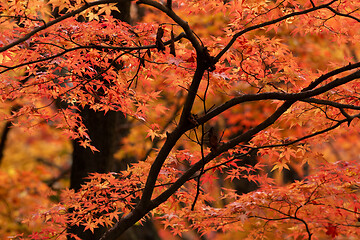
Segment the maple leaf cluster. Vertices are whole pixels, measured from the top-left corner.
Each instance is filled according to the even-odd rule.
[[[104,113],[121,111],[129,121],[129,133],[122,142],[122,148],[114,157],[121,158],[130,157],[137,160],[123,171],[102,174],[93,173],[79,191],[62,190],[61,197],[53,207],[35,216],[43,221],[44,229],[24,236],[35,239],[70,236],[77,237],[65,231],[69,227],[80,226],[92,232],[101,227],[108,228],[101,239],[114,239],[137,222],[149,217],[156,219],[176,235],[195,230],[200,235],[210,235],[219,231],[254,239],[262,237],[300,238],[323,237],[356,237],[359,233],[359,178],[360,170],[357,147],[360,115],[359,94],[360,65],[358,54],[360,6],[358,1],[321,0],[231,1],[168,1],[138,0],[132,7],[145,6],[145,15],[140,22],[131,25],[114,18],[112,14],[117,11],[116,0],[83,1],[49,0],[8,1],[0,0],[0,120],[31,133],[45,125],[49,127],[52,134],[63,134],[96,152],[80,113],[85,109]],[[45,188],[33,188],[43,193]],[[31,180],[26,183],[32,189]],[[51,204],[44,198],[45,205]]]

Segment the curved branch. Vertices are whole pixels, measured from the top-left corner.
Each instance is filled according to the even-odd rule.
[[[345,109],[360,110],[360,106],[357,106],[349,104],[343,104],[328,100],[325,100],[313,98],[307,98],[299,101],[310,103],[314,103],[315,104],[331,106],[337,108],[341,110],[341,109]]]
[[[202,52],[202,46],[196,36],[193,32],[189,26],[187,22],[182,19],[171,9],[165,6],[158,2],[151,0],[140,0],[135,3],[139,4],[143,4],[151,6],[157,9],[166,14],[183,29],[186,34],[187,39],[191,42],[198,54]]]
[[[326,79],[339,73],[339,69],[329,72],[333,74],[326,74],[326,78],[324,77],[325,75],[322,76],[298,93],[285,93],[273,92],[253,94],[248,94],[244,95],[234,98],[215,108],[211,111],[198,119],[198,123],[201,124],[206,122],[225,111],[232,107],[241,103],[254,101],[265,100],[282,100],[301,101],[318,95],[326,92],[336,87],[340,86],[349,82],[360,78],[360,70],[359,70],[344,77],[336,79],[333,81],[325,85],[312,90],[310,89],[316,87],[319,83],[324,81]],[[360,63],[357,63],[352,66],[356,67],[360,67]]]
[[[91,3],[86,3],[81,7],[80,8],[73,11],[65,14],[41,26],[36,28],[32,31],[27,34],[23,37],[3,47],[0,47],[0,53],[5,51],[27,40],[37,33],[68,18],[72,17],[91,7],[98,5],[112,3],[116,3],[120,1],[116,0],[98,0],[100,1],[89,2]]]
[[[179,124],[172,133],[168,134],[165,142],[158,154],[155,160],[150,169],[143,193],[140,201],[137,207],[142,211],[148,208],[147,206],[150,201],[158,175],[162,167],[165,160],[172,149],[180,138],[187,130],[191,129],[191,123],[187,118],[190,114],[191,109],[196,95],[196,93],[205,70],[205,69],[198,66],[194,75],[187,98],[186,98],[183,110],[181,115]]]
[[[179,124],[172,133],[168,134],[165,142],[152,165],[150,169],[143,193],[140,201],[133,211],[127,215],[122,217],[116,224],[101,237],[101,240],[110,239],[115,239],[131,226],[141,219],[144,215],[164,202],[171,196],[198,171],[202,169],[204,165],[216,157],[242,142],[247,142],[253,138],[256,134],[270,126],[276,121],[297,101],[304,100],[323,93],[338,86],[342,85],[360,77],[360,70],[326,84],[317,88],[316,87],[327,79],[340,73],[360,67],[360,63],[350,65],[333,71],[318,78],[300,93],[271,93],[251,94],[238,97],[231,100],[206,114],[198,120],[199,125],[206,122],[224,111],[237,104],[250,101],[276,99],[285,101],[273,114],[257,126],[238,136],[228,142],[223,144],[193,165],[168,188],[155,198],[151,199],[157,178],[165,160],[172,149],[183,134],[196,126],[188,119],[201,80],[205,72],[208,67],[206,63],[206,53],[204,48],[191,30],[188,24],[177,16],[172,10],[157,2],[150,0],[139,0],[138,4],[146,4],[154,7],[165,13],[183,28],[187,37],[197,52],[197,67],[190,86],[188,90],[188,95],[180,119]],[[308,13],[327,7],[337,1],[334,0],[326,4],[306,10],[286,15],[280,18],[250,27],[234,35],[231,40],[219,54],[214,58],[217,62],[225,52],[229,49],[239,36],[249,31],[273,24],[284,20],[291,17]]]
[[[188,125],[183,123],[178,126],[167,138],[152,166],[149,173],[142,197],[139,203],[132,212],[122,218],[109,230],[102,236],[101,240],[110,239],[114,239],[125,231],[139,220],[148,212],[157,207],[164,202],[182,186],[198,171],[207,163],[216,157],[242,142],[247,142],[253,138],[256,134],[270,126],[297,101],[321,94],[331,89],[351,81],[360,77],[360,72],[359,70],[342,78],[339,78],[325,85],[315,89],[314,88],[327,79],[339,73],[354,69],[360,66],[360,62],[340,68],[330,72],[320,77],[313,82],[300,93],[287,94],[285,93],[269,93],[246,95],[233,99],[213,110],[198,120],[199,124],[204,123],[215,116],[235,105],[243,102],[250,101],[281,98],[281,100],[286,100],[273,114],[260,124],[246,132],[238,136],[226,143],[219,146],[217,150],[211,152],[204,158],[193,165],[176,181],[166,190],[153,200],[151,198],[158,174],[166,158],[177,141],[185,132],[193,127],[190,122]],[[198,67],[193,80],[193,85],[195,80],[200,80],[205,70]],[[190,87],[189,94],[192,88]]]
[[[291,220],[296,220],[302,222],[304,225],[308,236],[308,240],[311,240],[312,238],[313,233],[311,233],[308,223],[304,220],[303,219],[296,216],[293,216],[287,213],[285,213],[277,209],[271,207],[263,206],[258,206],[260,207],[269,209],[274,211],[285,216],[286,217],[273,218],[269,218],[258,216],[252,216],[253,218],[264,219],[262,220],[272,221],[276,221],[288,219]]]
[[[184,105],[178,126],[172,133],[168,134],[167,138],[165,142],[150,169],[143,193],[143,194],[135,210],[142,212],[147,212],[148,206],[150,202],[158,175],[168,155],[178,140],[185,132],[191,128],[191,124],[188,119],[201,81],[205,71],[208,67],[206,61],[207,61],[206,50],[201,44],[198,39],[189,26],[187,22],[186,22],[178,16],[170,9],[156,1],[150,0],[139,0],[137,4],[145,4],[158,9],[166,14],[184,30],[187,39],[189,39],[197,54],[197,65]]]
[[[234,147],[242,142],[248,142],[255,135],[259,132],[263,130],[274,123],[280,116],[290,108],[290,106],[298,100],[293,98],[287,97],[286,101],[269,117],[264,121],[255,127],[224,144],[219,147],[217,151],[213,151],[209,154],[202,160],[196,163],[185,173],[171,186],[161,194],[150,202],[150,204],[145,208],[149,211],[155,208],[165,201],[174,193],[190,178],[198,171],[202,168],[202,166],[221,154]],[[310,93],[307,92],[311,92],[315,91],[317,95],[321,89],[328,86],[333,87],[340,83],[349,81],[360,77],[360,70],[343,78],[338,79],[322,87],[320,87],[312,91],[307,91],[299,93],[301,97]],[[309,89],[316,86],[314,84],[310,84],[306,89]],[[204,120],[204,118],[199,118],[198,123],[200,120]],[[294,94],[290,94],[291,97]]]
[[[259,24],[249,27],[235,34],[229,42],[220,53],[217,54],[214,60],[216,62],[218,62],[221,57],[226,53],[235,42],[237,38],[238,38],[244,34],[253,30],[259,29],[266,26],[272,25],[276,23],[280,22],[292,17],[306,14],[321,9],[329,7],[332,4],[338,0],[332,0],[332,1],[326,4],[320,5],[316,7],[313,7],[309,9],[297,12],[295,12],[291,13],[279,18],[269,21]]]
[[[353,16],[348,13],[349,14],[342,13],[329,6],[325,8],[327,8],[328,9],[336,15],[337,15],[349,18],[354,20],[358,22],[360,22],[360,19]],[[359,10],[360,10],[360,9],[356,9]]]
[[[334,125],[330,127],[324,129],[305,136],[297,139],[295,140],[280,144],[265,145],[263,146],[255,147],[245,146],[248,148],[255,150],[267,148],[282,147],[289,146],[294,144],[305,140],[322,134],[328,132],[337,128],[344,123],[346,123],[349,121],[347,117],[346,119],[340,120]],[[349,117],[352,119],[357,118],[360,118],[360,114],[357,114]]]
[[[96,45],[92,45],[80,46],[72,48],[66,49],[63,51],[57,54],[45,58],[27,62],[13,66],[8,66],[0,65],[0,67],[6,68],[5,70],[1,71],[0,70],[0,74],[7,72],[7,71],[15,69],[24,66],[54,59],[63,55],[69,52],[75,51],[81,49],[95,49],[100,50],[109,49],[114,50],[133,51],[147,49],[152,49],[156,48],[156,44],[151,44],[153,45],[149,45],[134,47],[118,47],[112,46]],[[181,32],[178,36],[174,38],[174,41],[178,41],[183,38],[185,37],[185,33]],[[172,42],[169,40],[165,42],[164,41],[164,45],[168,45]]]
[[[274,123],[295,101],[286,101],[283,105],[278,108],[273,114],[264,121],[257,126],[241,135],[228,142],[218,147],[217,151],[213,151],[207,155],[204,159],[200,160],[192,166],[171,186],[156,198],[152,200],[148,207],[148,212],[158,206],[169,198],[173,194],[190,178],[198,171],[202,168],[202,166],[229,149],[236,146],[238,143],[243,142],[249,141],[255,134],[261,131]]]

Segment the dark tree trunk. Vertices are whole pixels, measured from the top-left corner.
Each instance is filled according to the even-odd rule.
[[[85,178],[92,172],[104,173],[115,170],[114,167],[114,160],[113,155],[119,148],[120,139],[126,135],[128,131],[118,131],[120,126],[126,123],[126,120],[123,114],[119,112],[112,112],[110,111],[104,115],[104,112],[95,112],[88,108],[81,109],[81,114],[84,124],[88,129],[89,137],[92,139],[92,143],[100,152],[93,152],[88,148],[81,147],[75,140],[73,143],[73,162],[71,170],[70,187],[72,189],[78,190],[84,182]],[[94,234],[90,231],[84,231],[83,226],[72,226],[68,231],[75,234],[85,240],[94,240],[99,239],[106,229],[102,228],[96,229]]]
[[[71,171],[70,188],[73,189],[78,190],[83,182],[85,177],[94,172],[102,173],[106,173],[114,170],[114,160],[113,155],[119,148],[120,139],[126,135],[128,131],[123,129],[120,132],[118,129],[127,122],[122,113],[110,111],[104,115],[104,112],[96,112],[87,108],[81,109],[81,114],[84,123],[88,130],[89,136],[92,141],[92,145],[96,147],[100,152],[93,152],[88,148],[81,147],[75,140],[73,143],[73,162]]]
[[[124,128],[127,122],[125,116],[120,112],[114,112],[110,111],[105,114],[102,112],[96,112],[88,108],[83,108],[80,114],[87,129],[93,144],[100,152],[93,152],[88,148],[84,148],[75,141],[73,143],[73,162],[71,171],[70,188],[78,190],[84,182],[86,177],[91,173],[95,172],[102,173],[119,170],[115,166],[113,154],[120,149],[120,140],[127,135],[128,129]],[[160,239],[154,226],[150,219],[141,226],[134,226],[124,233],[120,239],[133,240]],[[94,233],[87,231],[84,232],[84,228],[80,226],[73,226],[68,228],[68,232],[75,234],[82,239],[87,240],[94,240],[99,239],[106,230],[105,228],[96,229]],[[113,12],[114,17],[122,21],[130,23],[130,10],[131,0],[120,0],[117,6],[120,12]],[[125,158],[120,164],[126,166],[127,162]]]

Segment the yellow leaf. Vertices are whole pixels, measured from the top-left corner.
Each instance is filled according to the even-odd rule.
[[[290,170],[287,164],[288,163],[281,162],[277,162],[279,163],[276,163],[274,167],[273,167],[271,171],[273,171],[277,169],[279,169],[280,172],[282,172],[283,168]]]

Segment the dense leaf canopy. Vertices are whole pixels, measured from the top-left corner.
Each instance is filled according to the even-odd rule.
[[[130,156],[138,161],[123,171],[91,175],[79,191],[60,190],[60,199],[50,199],[57,195],[43,184],[41,174],[52,175],[56,171],[50,167],[30,173],[33,165],[18,171],[11,167],[13,157],[21,165],[16,148],[10,146],[4,161],[4,171],[0,173],[0,200],[9,210],[8,218],[0,216],[0,223],[4,225],[16,218],[20,225],[0,232],[0,236],[18,235],[26,238],[41,239],[65,237],[68,225],[80,225],[91,231],[101,226],[109,227],[101,239],[114,239],[136,223],[150,216],[158,220],[175,234],[193,231],[210,236],[218,232],[218,237],[264,238],[305,239],[331,237],[356,238],[359,234],[359,197],[360,169],[358,149],[359,142],[360,4],[358,0],[288,0],[258,1],[254,0],[212,1],[183,0],[169,1],[139,0],[132,2],[133,24],[124,23],[113,17],[121,0],[76,1],[60,0],[0,0],[0,120],[14,127],[13,139],[23,146],[38,152],[30,157],[44,154],[55,163],[67,166],[64,152],[70,152],[67,139],[72,139],[96,152],[80,114],[85,107],[101,112],[118,111],[124,113],[129,121],[130,131],[116,157],[120,159]],[[22,207],[15,201],[22,201],[32,209]],[[37,147],[38,140],[45,141]]]

